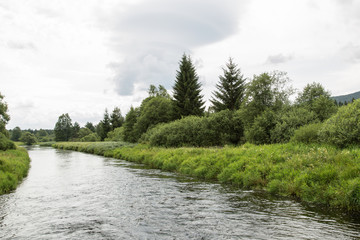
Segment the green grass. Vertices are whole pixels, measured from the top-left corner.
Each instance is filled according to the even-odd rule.
[[[12,150],[0,151],[0,195],[10,192],[16,188],[18,184],[27,174],[29,169],[30,163],[30,159],[27,152],[24,148],[17,148],[16,150]]]
[[[129,146],[125,144],[121,146],[109,145],[105,143],[76,143],[57,143],[55,147],[80,151],[86,150],[90,147],[92,151],[84,151],[112,157],[145,164],[151,167],[180,173],[206,180],[215,180],[226,184],[230,184],[245,189],[255,189],[266,190],[273,194],[292,197],[306,202],[324,205],[333,208],[339,208],[355,212],[360,212],[360,148],[340,149],[330,146],[296,144],[292,143],[256,146],[251,144],[247,144],[237,147],[211,148],[157,148],[144,145]]]

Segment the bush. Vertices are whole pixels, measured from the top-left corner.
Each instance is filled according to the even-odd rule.
[[[80,141],[85,142],[94,142],[99,141],[101,140],[100,136],[96,133],[92,133],[92,134],[87,135],[84,137],[80,139]]]
[[[271,143],[284,143],[289,141],[294,134],[295,130],[302,126],[310,123],[316,121],[316,114],[313,112],[301,107],[294,107],[288,111],[284,111],[279,118],[276,123],[275,128],[271,132]]]
[[[341,107],[336,114],[327,120],[322,127],[320,131],[320,137],[322,141],[327,142],[339,147],[345,147],[353,145],[360,143],[360,100],[356,100],[351,104]]]
[[[3,151],[10,149],[16,149],[16,145],[10,140],[2,133],[0,133],[0,150],[4,150]]]
[[[233,111],[225,110],[218,113],[214,113],[207,117],[203,117],[191,116],[165,124],[158,125],[147,132],[143,139],[145,142],[149,142],[153,146],[178,147],[185,146],[194,146],[198,147],[203,146],[222,146],[226,144],[234,144],[239,142],[243,135],[243,129],[241,119]]]
[[[319,133],[320,128],[321,130],[322,124],[323,123],[312,123],[314,124],[309,124],[301,127],[294,132],[294,136],[291,139],[292,142],[296,142],[307,143],[307,144],[312,143],[318,143],[320,142]]]

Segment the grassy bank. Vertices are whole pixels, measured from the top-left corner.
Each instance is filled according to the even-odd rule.
[[[19,146],[16,150],[12,150],[0,151],[0,195],[3,194],[8,193],[16,188],[18,184],[27,174],[29,169],[30,163],[30,159],[27,152],[24,148],[19,148]]]
[[[360,148],[344,149],[343,150],[328,146],[288,144],[265,145],[259,146],[248,144],[237,147],[211,148],[155,148],[142,145],[131,146],[124,144],[119,147],[110,147],[110,142],[106,148],[104,143],[56,143],[54,147],[87,152],[145,164],[154,168],[158,168],[168,171],[173,171],[207,180],[213,180],[247,189],[260,189],[284,196],[291,196],[303,201],[324,205],[335,208],[340,208],[360,213]]]

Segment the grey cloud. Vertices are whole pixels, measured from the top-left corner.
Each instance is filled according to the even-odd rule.
[[[285,63],[292,60],[294,56],[290,55],[287,56],[282,54],[278,54],[276,55],[271,55],[267,58],[266,63],[269,64],[278,64]]]
[[[140,83],[145,85],[154,84],[161,84],[169,88],[173,84],[178,63],[183,53],[191,53],[191,49],[220,41],[234,34],[238,31],[239,17],[247,4],[248,1],[225,0],[223,1],[211,0],[207,1],[193,0],[174,0],[170,1],[162,0],[152,0],[133,5],[125,11],[115,9],[111,14],[104,14],[99,17],[103,22],[102,26],[111,31],[111,37],[108,43],[110,47],[124,59],[118,67],[114,68],[114,80],[117,87],[117,92],[121,95],[130,95],[133,93],[135,84]]]
[[[35,50],[37,49],[35,45],[31,42],[12,41],[9,41],[7,44],[8,47],[12,49],[19,50]]]
[[[354,43],[349,43],[341,49],[340,54],[343,54],[341,55],[345,56],[345,60],[356,63],[360,62],[360,45],[352,44]]]

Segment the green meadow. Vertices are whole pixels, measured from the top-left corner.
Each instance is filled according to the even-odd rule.
[[[23,148],[18,147],[17,149],[10,149],[3,151],[2,149],[0,152],[0,194],[8,193],[14,190],[24,177],[26,177],[30,166],[30,159],[26,150]]]

